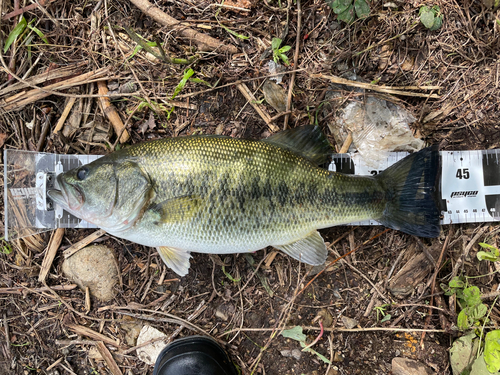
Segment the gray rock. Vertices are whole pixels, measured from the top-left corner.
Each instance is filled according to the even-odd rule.
[[[342,323],[343,323],[345,328],[349,329],[353,329],[354,328],[358,325],[358,321],[355,319],[354,319],[344,316],[341,317]]]
[[[422,363],[417,361],[401,357],[397,357],[392,359],[392,375],[431,375],[435,373],[429,367]]]
[[[285,349],[280,352],[282,356],[287,357],[292,357],[296,359],[296,360],[300,360],[302,354],[301,350],[297,349],[289,350]]]
[[[100,300],[105,302],[110,300],[115,296],[114,288],[118,279],[118,271],[113,251],[107,247],[102,245],[94,245],[82,249],[64,261],[62,266],[62,270],[66,277],[76,283],[82,289],[89,288],[91,294]]]
[[[229,303],[223,303],[217,307],[215,312],[215,316],[224,321],[228,321],[230,317],[234,314],[235,310],[235,306]]]

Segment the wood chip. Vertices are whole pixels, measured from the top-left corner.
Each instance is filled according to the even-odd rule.
[[[96,346],[100,353],[104,359],[110,371],[113,375],[122,375],[122,373],[107,347],[106,347],[102,341],[98,341]]]
[[[120,143],[124,143],[129,140],[130,136],[124,125],[122,120],[115,108],[111,103],[109,97],[105,96],[108,94],[108,89],[106,83],[102,81],[97,82],[99,95],[104,95],[99,98],[102,106],[103,111],[106,116],[111,123],[114,129],[116,134],[120,137]]]
[[[53,133],[56,134],[61,130],[73,106],[76,100],[76,98],[74,97],[70,97],[67,102],[66,106],[61,116],[58,121],[54,130]]]
[[[262,108],[253,94],[244,83],[240,83],[236,85],[236,86],[241,93],[242,93],[249,103],[257,112],[273,132],[278,132],[279,128],[271,123],[271,117],[264,108]]]
[[[51,238],[45,255],[42,264],[40,271],[39,278],[38,277],[39,282],[44,282],[47,276],[54,259],[57,251],[61,243],[64,236],[65,230],[64,228],[57,228],[53,233]]]
[[[73,245],[64,251],[64,255],[65,259],[69,258],[71,256],[75,253],[80,250],[106,233],[104,230],[100,229]]]
[[[118,347],[120,346],[120,342],[116,339],[112,339],[100,333],[96,332],[91,329],[84,326],[74,324],[70,324],[66,326],[74,332],[80,335],[89,337],[97,341],[101,341],[105,343],[113,346]]]

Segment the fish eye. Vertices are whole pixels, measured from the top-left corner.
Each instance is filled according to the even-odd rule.
[[[77,178],[80,180],[85,180],[85,179],[88,175],[88,169],[86,167],[82,167],[82,168],[78,170],[77,174]]]

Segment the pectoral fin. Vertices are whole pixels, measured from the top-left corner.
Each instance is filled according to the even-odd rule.
[[[190,263],[189,261],[190,257],[190,253],[186,251],[163,246],[164,247],[156,247],[164,263],[176,273],[181,277],[187,275],[190,267]]]
[[[306,237],[292,243],[284,245],[273,246],[299,261],[312,265],[321,265],[325,263],[327,256],[327,248],[319,232],[313,231]]]
[[[203,205],[203,201],[200,197],[194,196],[183,196],[166,200],[157,204],[150,206],[147,210],[153,212],[159,217],[158,221],[165,223],[170,222],[180,223],[181,222],[185,222],[194,217],[199,211]]]

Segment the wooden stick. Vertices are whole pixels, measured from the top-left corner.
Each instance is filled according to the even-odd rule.
[[[187,27],[184,27],[179,30],[180,34],[196,44],[201,51],[212,51],[217,50],[221,52],[232,54],[237,53],[238,49],[234,46],[230,45],[224,45],[221,41]],[[164,26],[173,27],[177,26],[182,27],[180,22],[167,14],[147,0],[132,0],[130,1],[143,12],[154,19],[156,21]]]
[[[327,79],[334,83],[347,85],[349,86],[361,88],[389,94],[406,96],[421,97],[438,99],[441,97],[436,94],[430,94],[418,93],[400,90],[399,88],[382,85],[375,85],[368,83],[353,81],[335,76],[320,74],[310,74],[311,79],[312,78]]]
[[[130,136],[123,123],[118,113],[115,108],[111,103],[109,97],[104,96],[108,94],[108,89],[106,83],[102,81],[97,82],[98,88],[98,93],[103,96],[99,98],[103,109],[104,113],[111,123],[114,129],[116,134],[120,137],[120,143],[124,143],[129,140]]]
[[[347,153],[351,144],[353,140],[352,136],[352,132],[349,132],[347,137],[344,142],[339,152],[340,153]]]
[[[61,243],[64,236],[65,228],[59,228],[54,231],[52,236],[49,242],[46,253],[43,260],[38,280],[40,282],[44,282],[47,276],[54,259],[57,251]]]
[[[63,94],[55,90],[63,90],[75,86],[82,85],[89,82],[89,81],[101,78],[107,74],[109,68],[103,68],[95,71],[88,72],[75,77],[70,78],[66,80],[28,91],[25,91],[5,99],[5,103],[0,103],[3,105],[3,109],[7,112],[15,110],[18,111],[27,105],[42,99],[53,94]],[[71,98],[73,95],[70,94],[65,94]],[[74,95],[76,98],[80,95]]]
[[[104,230],[100,229],[90,235],[66,249],[63,254],[66,260],[68,258],[78,251],[106,233]]]
[[[96,345],[97,348],[101,355],[104,359],[110,371],[113,375],[122,375],[122,373],[107,347],[106,347],[102,341],[98,341]]]
[[[279,131],[279,128],[271,123],[271,118],[265,109],[261,108],[252,92],[248,88],[245,83],[238,83],[236,86],[238,89],[257,112],[273,132]]]
[[[107,344],[111,345],[115,347],[119,347],[120,345],[119,340],[115,340],[108,337],[100,333],[96,332],[91,329],[84,326],[74,324],[70,324],[66,326],[74,332],[80,335],[89,337],[97,341],[101,341]]]
[[[66,106],[61,116],[58,121],[54,130],[53,133],[56,134],[61,130],[64,124],[64,123],[68,116],[76,100],[76,98],[74,97],[70,97],[68,101]]]
[[[23,292],[31,292],[33,293],[49,291],[49,288],[45,287],[35,288],[29,288],[21,286],[22,287],[0,288],[0,294],[23,294]],[[74,289],[78,286],[75,284],[70,284],[68,285],[64,285],[54,286],[50,287],[50,289],[57,290],[61,290],[65,291]]]
[[[302,19],[301,0],[296,0],[297,10],[297,21],[296,42],[294,56],[294,68],[298,67],[298,61],[300,49],[301,35],[301,25]],[[295,83],[296,73],[295,71],[291,76],[288,92],[286,106],[286,112],[291,112],[292,108],[292,102],[293,88]],[[284,121],[283,130],[287,130],[290,114],[286,114]]]

